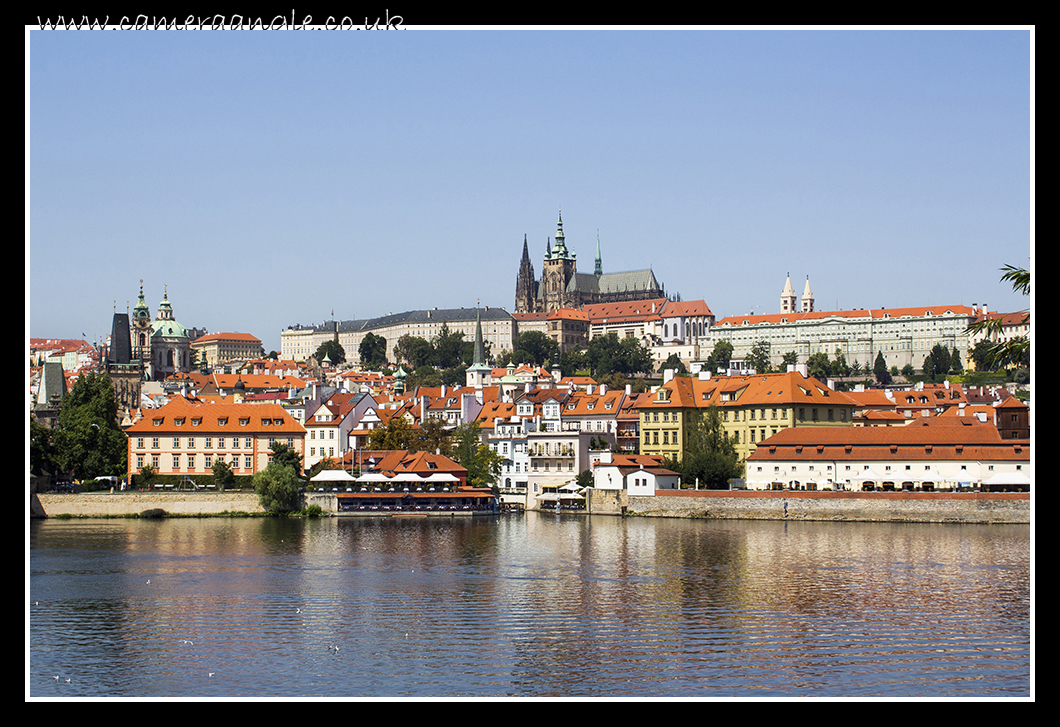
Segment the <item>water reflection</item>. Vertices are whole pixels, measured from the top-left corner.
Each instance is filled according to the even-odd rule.
[[[732,696],[1025,696],[1029,694],[1029,529],[1025,526],[977,526],[650,520],[531,513],[487,519],[224,519],[45,521],[31,525],[30,596],[31,696]]]

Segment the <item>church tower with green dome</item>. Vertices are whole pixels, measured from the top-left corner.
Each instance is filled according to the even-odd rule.
[[[165,291],[155,319],[151,324],[150,343],[150,362],[149,369],[152,379],[160,380],[177,373],[185,373],[191,370],[190,339],[188,331],[175,319],[172,307],[168,299],[168,291]]]
[[[151,318],[151,313],[145,301],[143,289],[143,280],[141,280],[138,302],[132,311],[130,322],[131,350],[133,359],[138,360],[146,367],[150,360],[150,338],[152,333]]]

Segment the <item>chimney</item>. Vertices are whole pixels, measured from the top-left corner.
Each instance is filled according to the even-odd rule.
[[[665,384],[669,382],[674,378],[675,370],[676,369],[668,368],[664,370],[663,383]]]

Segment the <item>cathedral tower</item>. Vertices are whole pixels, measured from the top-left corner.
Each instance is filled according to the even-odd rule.
[[[538,285],[528,251],[527,241],[524,233],[524,245],[517,280],[516,289],[515,312],[519,313],[534,312],[537,305]]]
[[[576,264],[575,255],[566,248],[563,230],[562,215],[560,210],[555,242],[544,263],[541,285],[541,294],[544,312],[549,312],[572,304],[567,299],[567,291],[568,285],[576,273]]]

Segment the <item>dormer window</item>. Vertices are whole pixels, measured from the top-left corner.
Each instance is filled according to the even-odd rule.
[[[177,426],[183,426],[185,419],[186,418],[180,417],[182,418],[178,418],[174,419],[174,425]]]
[[[249,418],[240,418],[239,421],[239,425],[242,426],[247,426],[249,423]]]
[[[227,417],[223,417],[225,418],[218,418],[217,421],[217,425],[221,427],[223,427],[227,425],[227,421],[228,421]]]
[[[201,418],[196,418],[192,419],[192,426],[196,426],[196,427],[200,425],[202,420]]]

